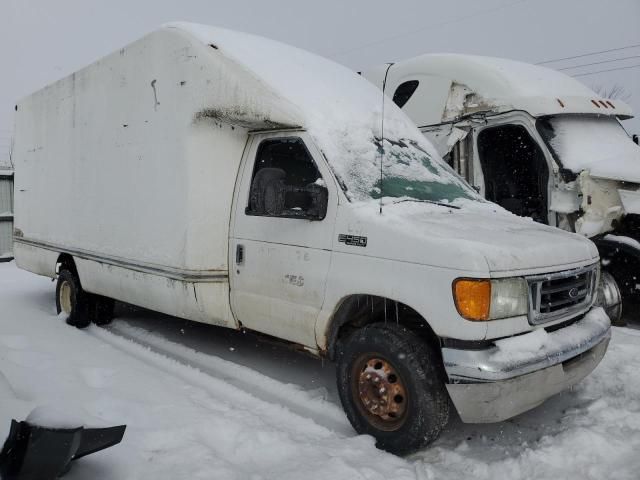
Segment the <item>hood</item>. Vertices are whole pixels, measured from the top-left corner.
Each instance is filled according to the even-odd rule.
[[[589,172],[592,177],[607,180],[611,180],[619,182],[626,182],[640,184],[640,166],[638,163],[640,159],[629,156],[625,157],[608,158],[596,163],[590,168],[585,170]],[[578,170],[573,173],[579,173],[582,171]],[[612,167],[612,163],[615,165]]]
[[[405,202],[384,205],[382,214],[378,214],[378,206],[371,204],[357,206],[348,214],[339,214],[337,225],[340,233],[367,237],[367,244],[360,254],[451,269],[496,274],[523,271],[545,270],[554,271],[575,263],[593,261],[598,258],[598,251],[594,244],[582,236],[539,224],[530,219],[516,216],[496,205],[487,202],[463,201],[458,209],[420,202]],[[354,253],[353,248],[337,242],[336,249]]]

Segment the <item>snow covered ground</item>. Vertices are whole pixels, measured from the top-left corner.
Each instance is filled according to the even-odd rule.
[[[265,343],[251,335],[188,322],[120,305],[117,320],[107,329],[94,327],[81,331],[68,326],[55,315],[53,282],[19,270],[12,263],[0,265],[0,369],[21,401],[13,402],[0,398],[0,435],[6,434],[11,416],[23,418],[35,406],[59,410],[63,415],[82,418],[94,425],[128,424],[127,432],[120,445],[77,461],[66,479],[303,479],[512,479],[637,479],[640,471],[640,330],[616,328],[606,358],[594,373],[573,390],[554,397],[539,408],[511,420],[493,425],[465,425],[455,418],[434,446],[402,459],[377,450],[371,437],[355,436],[336,398],[333,366],[273,344]]]

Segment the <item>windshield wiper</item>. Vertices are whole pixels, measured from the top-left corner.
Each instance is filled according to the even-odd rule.
[[[408,199],[404,199],[392,202],[394,204],[405,202],[413,202],[428,203],[454,209],[461,209],[461,207],[450,204],[446,204],[444,203],[431,200],[420,199],[406,198]]]

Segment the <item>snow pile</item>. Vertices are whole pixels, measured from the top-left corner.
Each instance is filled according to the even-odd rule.
[[[318,375],[323,363],[299,355],[300,363],[272,360],[285,354],[275,347],[266,347],[262,353],[242,347],[233,351],[219,339],[229,334],[244,340],[245,335],[202,325],[190,337],[188,323],[151,313],[126,313],[128,320],[118,319],[110,330],[93,327],[83,331],[66,326],[54,313],[52,283],[47,279],[17,270],[14,264],[1,264],[0,269],[0,369],[6,378],[0,377],[0,425],[5,435],[11,418],[24,419],[34,406],[46,405],[31,418],[67,422],[70,416],[107,425],[128,424],[122,444],[77,461],[65,479],[121,480],[128,479],[174,480],[178,478],[239,480],[296,479],[378,480],[387,479],[503,479],[523,480],[556,479],[570,480],[635,479],[640,468],[640,354],[640,330],[615,329],[610,348],[601,365],[572,391],[557,396],[531,412],[495,425],[463,425],[455,418],[434,446],[404,459],[376,450],[371,437],[355,436],[336,401],[333,375]],[[6,398],[20,395],[23,411],[14,410]],[[290,384],[292,377],[308,383],[310,377],[316,380],[313,388]],[[264,363],[274,364],[270,377],[264,376]],[[64,411],[56,415],[53,408]]]
[[[535,354],[552,345],[551,336],[542,328],[532,332],[514,337],[499,340],[495,342],[498,350],[493,356],[494,360],[507,358],[514,361],[530,358],[531,354]]]
[[[590,116],[560,117],[550,119],[555,136],[548,141],[558,156],[563,167],[579,174],[582,170],[589,170],[592,176],[616,180],[635,182],[640,182],[640,147],[631,141],[617,120],[613,118]]]
[[[83,416],[77,415],[77,412],[67,410],[57,406],[47,405],[40,405],[33,409],[25,419],[30,424],[53,429],[70,429],[77,428],[81,426],[90,427],[95,425],[90,425]]]
[[[0,449],[9,433],[11,418],[22,419],[29,414],[33,406],[30,402],[24,401],[17,397],[11,385],[2,372],[2,362],[0,361]],[[0,353],[0,359],[2,358]]]
[[[380,159],[379,140],[381,135],[382,93],[365,79],[343,66],[309,52],[265,38],[229,30],[191,23],[171,23],[166,28],[175,28],[193,35],[205,44],[214,44],[219,52],[242,65],[275,91],[278,96],[298,108],[305,127],[326,156],[335,174],[347,188],[347,194],[354,200],[369,200],[380,177]],[[424,137],[409,118],[394,104],[387,100],[384,107],[384,137],[392,142],[384,145],[402,157],[388,155],[385,169],[393,169],[392,174],[403,178],[456,185],[470,197],[478,197],[443,162],[434,148]]]

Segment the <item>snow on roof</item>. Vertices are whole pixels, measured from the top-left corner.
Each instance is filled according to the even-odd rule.
[[[576,79],[552,69],[507,59],[459,54],[426,54],[395,63],[390,71],[388,83],[391,95],[397,85],[405,81],[415,78],[430,86],[420,85],[405,108],[417,112],[409,115],[420,125],[436,124],[453,118],[446,118],[445,105],[452,92],[452,86],[456,84],[468,88],[465,94],[473,94],[474,98],[462,105],[456,115],[491,109],[500,111],[513,110],[524,110],[535,116],[562,113],[594,113],[628,118],[631,114],[630,108],[618,99],[608,102]],[[382,83],[381,67],[362,73],[379,87]],[[424,105],[427,96],[440,97],[438,102],[432,98]],[[424,106],[416,111],[416,102],[421,102]]]
[[[449,77],[466,85],[487,98],[500,98],[542,96],[595,96],[594,92],[573,78],[554,70],[522,62],[499,58],[456,54],[431,54],[414,58],[402,63],[411,68],[417,66],[423,67],[423,71]]]
[[[253,111],[274,112],[273,102],[281,103],[291,117],[309,132],[328,159],[334,173],[348,186],[348,194],[354,199],[366,199],[379,177],[379,151],[374,137],[380,137],[382,104],[382,93],[367,81],[349,69],[332,61],[298,48],[258,36],[205,25],[181,22],[168,24],[163,28],[177,29],[208,45],[215,45],[215,50],[253,74],[267,90],[275,94],[272,98],[264,92],[245,92]],[[385,138],[414,143],[431,158],[433,168],[431,181],[446,183],[460,182],[443,163],[436,151],[405,114],[390,101],[385,101]]]

